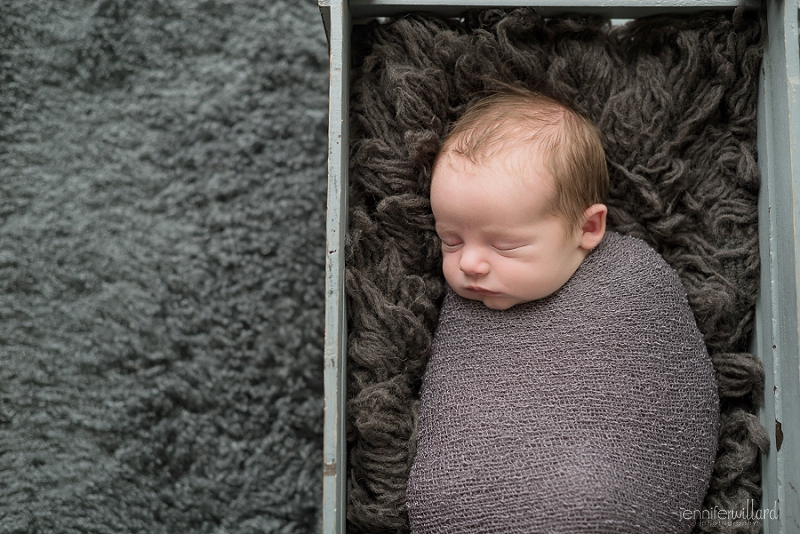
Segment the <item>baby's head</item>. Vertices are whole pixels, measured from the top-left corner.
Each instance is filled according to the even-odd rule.
[[[511,87],[476,103],[457,122],[443,144],[434,164],[431,187],[431,204],[442,245],[444,275],[449,285],[462,297],[481,301],[490,308],[503,309],[551,295],[567,282],[587,255],[602,239],[605,232],[607,208],[603,203],[608,187],[608,176],[600,134],[593,124],[563,104],[537,93]]]

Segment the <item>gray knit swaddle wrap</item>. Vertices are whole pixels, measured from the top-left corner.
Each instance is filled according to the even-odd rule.
[[[691,531],[694,522],[681,517],[702,506],[716,454],[719,406],[713,368],[677,273],[642,240],[610,232],[555,295],[503,311],[491,310],[478,301],[465,300],[448,289],[422,386],[417,453],[408,481],[407,504],[412,533],[465,533],[650,532],[662,534]]]

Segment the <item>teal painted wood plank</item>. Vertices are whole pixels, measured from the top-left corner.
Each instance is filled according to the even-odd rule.
[[[765,405],[760,409],[759,416],[774,443],[774,434],[768,430],[775,425],[775,376],[771,371],[775,366],[775,354],[777,350],[775,335],[775,318],[777,314],[772,296],[776,289],[775,231],[777,224],[777,210],[771,209],[776,203],[776,184],[772,183],[776,175],[774,157],[770,150],[775,144],[772,111],[772,88],[769,82],[772,77],[769,51],[765,49],[759,89],[758,128],[758,148],[761,183],[759,195],[759,245],[761,265],[761,288],[756,305],[756,315],[752,351],[760,358],[765,369]],[[764,488],[762,500],[766,502],[776,497],[777,477],[775,462],[769,462],[770,458],[762,458],[762,484]],[[777,525],[765,524],[765,532],[779,532]]]
[[[349,143],[349,53],[351,20],[345,0],[331,2],[327,7],[330,25],[329,38],[330,50],[329,138],[326,258],[326,292],[324,358],[324,382],[325,394],[323,460],[323,534],[342,534],[345,530],[346,469],[345,416],[347,324],[344,278],[344,250],[346,238]]]
[[[798,47],[798,0],[767,3],[768,42],[764,55],[759,107],[759,164],[761,171],[762,186],[759,201],[760,241],[762,265],[761,292],[757,306],[755,348],[765,367],[765,404],[759,415],[770,436],[770,449],[762,458],[762,509],[778,510],[764,521],[764,532],[768,534],[786,534],[800,532],[800,368],[800,332],[798,322],[800,275],[800,248],[797,241],[800,217],[800,101],[797,96],[800,83],[800,51]]]
[[[775,143],[774,135],[775,129],[771,111],[773,107],[771,56],[765,51],[760,84],[758,145],[761,186],[759,197],[759,244],[761,260],[761,289],[756,306],[756,322],[752,350],[761,360],[765,369],[765,402],[759,413],[759,417],[770,435],[771,447],[774,451],[774,432],[776,417],[775,400],[778,395],[774,372],[777,364],[777,301],[772,297],[777,291],[777,260],[775,254],[778,239],[777,222],[778,209],[774,209],[779,184],[774,183],[777,175],[775,168],[777,156],[771,151]],[[762,460],[762,501],[771,503],[777,499],[777,462],[773,461],[774,452],[770,451]],[[765,532],[777,533],[781,530],[775,522],[766,521],[764,526]]]
[[[467,9],[485,7],[517,7],[526,6],[533,7],[544,16],[554,16],[570,12],[599,14],[612,18],[632,18],[665,13],[689,13],[712,9],[732,9],[741,4],[750,9],[757,9],[760,5],[760,0],[578,0],[549,0],[538,2],[527,0],[498,0],[494,1],[480,0],[349,0],[353,18],[363,18],[389,16],[410,11],[429,11],[448,16],[458,15]]]

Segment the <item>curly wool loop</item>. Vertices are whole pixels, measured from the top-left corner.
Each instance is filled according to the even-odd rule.
[[[445,286],[441,274],[441,258],[428,199],[431,165],[447,129],[476,98],[510,81],[564,100],[592,119],[602,129],[611,179],[609,225],[614,230],[643,239],[656,249],[679,274],[715,365],[722,408],[717,462],[704,506],[738,510],[761,495],[758,453],[767,447],[766,433],[751,412],[763,393],[763,373],[755,356],[746,353],[753,322],[759,271],[757,230],[756,101],[762,37],[758,20],[746,13],[675,17],[651,17],[613,28],[600,17],[545,19],[525,8],[508,11],[493,9],[469,12],[461,21],[411,14],[387,23],[355,27],[351,111],[351,178],[347,273],[349,323],[348,370],[349,465],[351,470],[348,521],[353,532],[407,532],[404,486],[414,455],[418,394]],[[704,525],[696,532],[720,532],[720,526]],[[741,532],[758,531],[754,524]]]

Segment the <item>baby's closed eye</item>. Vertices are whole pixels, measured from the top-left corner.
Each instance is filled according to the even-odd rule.
[[[498,242],[492,244],[492,248],[499,252],[511,252],[525,247],[529,243],[504,242]]]
[[[463,245],[463,241],[456,239],[451,238],[447,239],[442,239],[442,249],[446,251],[455,251]]]

